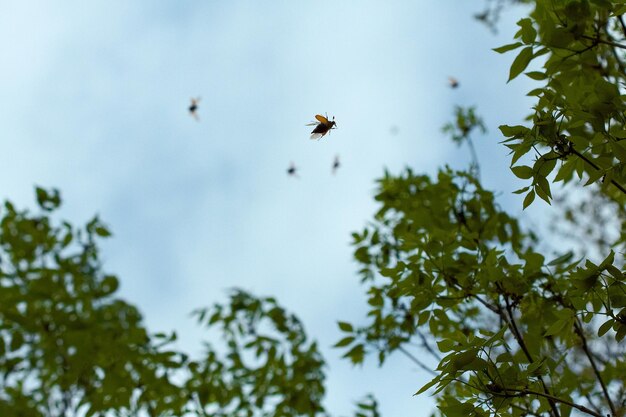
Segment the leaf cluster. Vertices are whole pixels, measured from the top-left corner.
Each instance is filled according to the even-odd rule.
[[[271,298],[257,298],[241,290],[234,291],[226,304],[218,304],[194,313],[200,323],[216,329],[224,344],[220,349],[207,344],[201,358],[193,360],[186,354],[171,348],[177,334],[151,333],[144,327],[139,310],[115,296],[119,283],[117,277],[103,272],[98,247],[99,240],[112,234],[96,216],[81,228],[53,220],[61,202],[59,191],[36,188],[39,211],[18,210],[8,201],[0,210],[0,415],[5,416],[178,416],[326,416],[322,402],[325,392],[324,362],[315,342],[309,341],[301,322]]]
[[[360,363],[368,353],[376,353],[381,364],[395,351],[406,354],[420,346],[436,363],[435,378],[417,393],[433,388],[438,397],[439,407],[445,415],[520,415],[535,414],[568,415],[573,408],[603,415],[599,410],[615,411],[626,399],[622,341],[626,335],[626,285],[623,273],[612,252],[599,264],[574,258],[569,252],[549,261],[534,249],[536,242],[532,234],[523,233],[517,222],[498,207],[492,193],[483,189],[471,175],[446,169],[439,172],[437,180],[415,175],[409,170],[396,177],[387,176],[380,181],[376,199],[382,204],[372,225],[354,236],[355,256],[361,267],[362,280],[368,288],[369,322],[360,327],[340,322],[345,337],[338,343],[353,362]],[[426,370],[430,367],[413,355],[407,355]]]
[[[540,70],[526,72],[527,76],[542,84],[527,94],[536,98],[534,113],[529,116],[530,126],[516,126],[504,125],[499,127],[506,138],[504,142],[511,151],[511,164],[515,165],[526,154],[534,159],[533,165],[521,165],[511,168],[520,179],[530,180],[530,185],[517,191],[526,194],[525,207],[533,202],[535,195],[550,203],[552,196],[550,182],[571,182],[575,175],[587,185],[599,184],[622,205],[626,200],[624,164],[626,160],[626,148],[623,141],[626,137],[626,105],[623,90],[626,65],[626,28],[622,15],[625,10],[623,2],[581,0],[558,2],[547,0],[537,0],[530,16],[518,22],[517,42],[493,49],[500,53],[516,50],[517,54],[510,67],[509,82],[520,75],[534,61],[541,64]]]

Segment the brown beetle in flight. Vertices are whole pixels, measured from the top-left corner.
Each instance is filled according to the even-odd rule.
[[[326,117],[318,114],[314,117],[318,120],[306,125],[309,126],[316,126],[311,133],[310,139],[317,139],[317,140],[321,138],[325,135],[332,129],[336,128],[336,123],[333,116],[332,121],[329,121],[327,115]]]

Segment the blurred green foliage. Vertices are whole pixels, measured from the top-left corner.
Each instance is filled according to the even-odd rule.
[[[141,316],[137,309],[115,296],[118,286],[118,278],[103,272],[99,256],[98,241],[111,235],[108,229],[96,216],[81,229],[54,218],[62,200],[58,191],[36,188],[39,210],[35,213],[17,209],[7,201],[0,211],[0,416],[182,416],[309,416],[326,415],[321,403],[324,393],[324,362],[314,342],[309,341],[300,322],[270,298],[257,298],[240,290],[233,291],[228,304],[196,311],[195,315],[202,325],[219,327],[224,347],[214,349],[207,343],[201,360],[192,360],[185,354],[170,348],[176,334],[152,334],[143,326]]]
[[[529,185],[515,192],[523,195],[523,209],[536,202],[535,197],[557,205],[552,213],[551,236],[535,228],[526,228],[499,207],[494,194],[481,186],[476,169],[457,171],[448,168],[440,170],[436,178],[416,174],[409,169],[398,175],[387,174],[379,180],[376,198],[380,206],[372,224],[353,236],[356,256],[370,309],[363,325],[340,322],[343,337],[337,344],[354,364],[363,362],[368,355],[375,354],[382,365],[392,352],[399,352],[434,376],[432,380],[416,392],[434,393],[441,416],[549,416],[590,415],[598,417],[626,415],[626,287],[624,264],[626,129],[626,26],[623,19],[626,3],[602,0],[536,1],[527,17],[520,20],[514,43],[494,49],[499,53],[515,51],[509,73],[510,82],[522,73],[541,84],[527,94],[536,100],[525,124],[500,126],[504,144],[511,150],[511,172]],[[482,126],[473,109],[457,108],[454,121],[443,128],[457,144],[469,140],[470,127]]]

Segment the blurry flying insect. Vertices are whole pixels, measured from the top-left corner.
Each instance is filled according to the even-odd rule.
[[[314,117],[317,119],[317,122],[312,122],[306,125],[309,126],[316,126],[311,133],[310,139],[317,139],[317,140],[321,138],[325,135],[332,129],[336,128],[336,123],[333,116],[332,121],[329,121],[327,115],[326,117],[318,114]]]
[[[334,175],[339,168],[341,164],[340,165],[339,155],[336,155],[332,166],[332,174]]]
[[[453,77],[448,77],[449,85],[452,89],[456,89],[459,85],[459,84],[458,80]]]
[[[294,163],[292,162],[291,162],[289,167],[287,170],[287,174],[292,177],[299,178],[297,174],[297,169]]]
[[[190,100],[191,102],[188,108],[188,110],[191,116],[197,121],[199,121],[199,117],[197,113],[198,108],[198,104],[200,101],[200,97],[196,98],[191,98]]]

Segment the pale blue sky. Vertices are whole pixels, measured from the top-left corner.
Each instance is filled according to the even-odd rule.
[[[61,188],[65,203],[62,215],[78,223],[98,212],[115,234],[102,246],[106,269],[121,276],[121,296],[140,307],[151,330],[178,330],[180,349],[198,353],[203,333],[187,315],[192,309],[225,300],[228,287],[238,286],[260,295],[272,295],[302,318],[310,334],[319,341],[330,364],[327,404],[332,413],[348,414],[355,401],[368,391],[378,395],[385,416],[429,415],[431,399],[411,396],[429,377],[401,357],[391,359],[388,367],[379,370],[372,361],[362,368],[354,368],[329,347],[339,338],[336,319],[360,320],[366,310],[350,245],[350,233],[363,227],[376,209],[373,200],[374,181],[386,167],[393,173],[408,165],[418,172],[433,173],[446,162],[460,168],[468,162],[467,150],[454,147],[439,131],[451,117],[454,104],[477,105],[491,132],[484,138],[476,138],[486,186],[500,192],[503,205],[518,214],[521,199],[509,193],[518,186],[505,170],[509,164],[496,125],[519,122],[530,107],[524,96],[531,82],[523,79],[506,84],[511,55],[498,55],[489,49],[510,42],[520,9],[505,13],[497,37],[471,17],[484,6],[482,1],[271,1],[108,1],[0,0],[0,196],[32,207],[34,184]],[[305,126],[316,113],[335,115],[339,128],[318,142],[308,140],[310,128]],[[198,124],[186,111],[191,96],[201,96]],[[300,168],[300,179],[288,178],[285,171],[291,160]],[[447,88],[447,76],[456,76],[462,85],[456,91]],[[330,166],[338,153],[343,165],[334,177]]]

